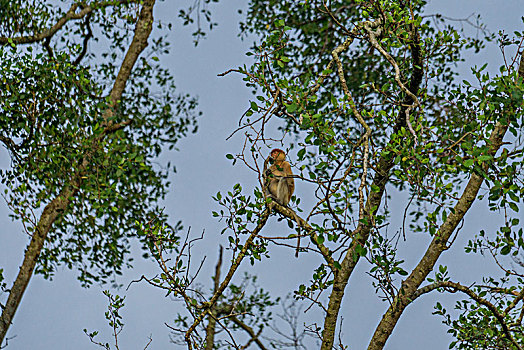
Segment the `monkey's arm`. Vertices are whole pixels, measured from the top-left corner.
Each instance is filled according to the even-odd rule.
[[[263,182],[263,192],[265,197],[274,198],[273,192],[274,193],[276,193],[276,185],[275,176],[273,172],[274,165],[268,166],[270,161],[270,157],[269,157],[265,160],[262,174]]]
[[[293,174],[291,168],[290,164],[287,162],[286,161],[283,165],[284,174],[285,174],[287,182],[289,193],[290,198],[291,196],[294,192],[295,187]]]

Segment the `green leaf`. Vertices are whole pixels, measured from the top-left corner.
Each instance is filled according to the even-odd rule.
[[[397,271],[398,273],[399,274],[403,276],[407,276],[408,274],[409,273],[404,270],[400,268],[399,267]]]
[[[299,150],[297,154],[298,159],[301,160],[302,160],[306,152],[306,150],[307,149],[303,148]]]
[[[510,202],[508,203],[511,209],[516,212],[519,212],[519,208],[514,202]]]
[[[478,157],[478,160],[483,161],[487,161],[492,159],[494,158],[490,155],[482,155]]]
[[[474,164],[475,160],[473,159],[468,159],[466,160],[465,160],[463,164],[464,164],[465,167],[470,167]]]
[[[295,103],[293,103],[289,105],[286,108],[288,113],[292,113],[296,111],[298,109],[298,105]]]

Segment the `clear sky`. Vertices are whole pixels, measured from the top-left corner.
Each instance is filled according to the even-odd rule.
[[[199,97],[203,117],[199,121],[199,132],[181,141],[178,152],[167,153],[161,161],[171,160],[179,170],[172,179],[172,189],[165,203],[166,210],[174,221],[181,219],[186,227],[191,226],[194,234],[206,230],[205,243],[198,247],[196,254],[208,255],[201,281],[207,284],[214,265],[218,244],[225,239],[219,235],[223,225],[212,218],[211,211],[218,209],[211,197],[218,191],[226,191],[239,181],[248,192],[256,183],[255,175],[240,165],[233,166],[225,157],[225,153],[237,153],[242,141],[241,136],[226,142],[226,137],[235,129],[239,117],[249,105],[251,94],[245,87],[239,76],[216,77],[219,73],[249,62],[245,54],[252,40],[241,41],[238,36],[238,22],[242,17],[235,11],[246,3],[239,0],[223,0],[212,8],[214,19],[219,24],[197,48],[193,46],[189,30],[181,25],[177,18],[180,1],[167,1],[157,4],[154,17],[176,22],[171,37],[173,44],[172,52],[162,60],[173,72],[178,83],[179,92],[186,92]],[[105,297],[101,291],[109,286],[94,286],[89,289],[81,289],[73,273],[61,267],[51,283],[38,276],[32,279],[9,333],[16,337],[10,341],[9,350],[44,349],[62,350],[71,349],[96,349],[82,332],[84,328],[101,331],[100,340],[111,341],[104,315],[107,305]],[[121,349],[142,349],[151,334],[153,339],[150,349],[177,348],[169,342],[169,332],[164,323],[170,323],[182,305],[164,297],[163,293],[145,284],[133,284],[129,290],[112,291],[121,295],[127,295],[127,304],[122,313],[126,325],[120,337]],[[365,272],[366,266],[362,264],[351,279],[343,308],[343,333],[345,342],[352,349],[365,349],[386,305],[377,300]],[[439,317],[430,315],[439,294],[424,297],[408,308],[387,344],[386,349],[447,349],[450,339]],[[433,0],[426,13],[441,13],[454,18],[465,18],[474,13],[481,14],[490,31],[504,30],[510,33],[523,27],[520,17],[524,15],[524,0]],[[311,268],[316,267],[318,261],[301,258],[296,260],[291,252],[275,249],[270,259],[251,267],[248,263],[243,268],[260,274],[260,283],[280,296],[292,291],[299,283],[309,280]],[[10,284],[22,260],[27,238],[20,226],[9,221],[7,209],[2,201],[0,205],[0,263]],[[457,247],[447,252],[440,263],[458,263],[459,269],[451,267],[451,275],[472,282],[488,266],[488,260],[466,258],[456,241]],[[400,249],[408,254],[405,267],[410,268],[418,259],[427,245],[427,236],[410,236]],[[462,241],[472,237],[486,221],[492,222],[497,220],[476,208],[467,217],[461,236]],[[119,281],[125,285],[144,274],[151,275],[156,272],[154,264],[141,260],[138,248],[136,252],[136,269],[127,271]],[[490,43],[487,50],[472,62],[478,65],[488,62],[490,71],[495,72],[502,63],[502,57],[496,43]],[[308,187],[298,182],[296,192],[307,210]],[[287,225],[272,224],[267,230],[283,230],[287,235]],[[313,312],[303,315],[302,321],[308,323],[317,315]],[[8,164],[5,152],[0,152],[0,165]],[[463,79],[468,79],[469,68],[462,64]],[[448,298],[447,309],[453,309],[452,298]]]

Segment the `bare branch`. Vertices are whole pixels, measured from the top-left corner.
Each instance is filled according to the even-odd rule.
[[[260,332],[258,334],[254,331],[252,327],[250,327],[241,321],[236,317],[232,316],[228,318],[231,320],[241,328],[248,333],[251,338],[250,340],[251,340],[256,343],[258,347],[262,350],[268,350],[260,340],[259,338]]]
[[[196,318],[193,323],[188,329],[185,334],[185,340],[190,350],[193,348],[190,337],[197,327],[202,321],[204,317],[208,314],[230,282],[236,271],[250,248],[254,240],[266,223],[270,213],[270,209],[266,208],[261,214],[257,225],[251,233],[247,240],[244,243],[243,247],[230,267],[228,272],[223,282],[222,282],[209,301],[202,305],[203,310]]]

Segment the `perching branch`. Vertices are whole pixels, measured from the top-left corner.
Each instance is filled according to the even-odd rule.
[[[252,327],[250,327],[241,321],[236,317],[232,316],[228,318],[231,320],[237,325],[249,334],[250,338],[250,341],[254,341],[261,350],[268,350],[260,340],[259,337],[260,334],[255,333],[255,332]]]
[[[319,239],[315,229],[305,220],[298,216],[290,207],[284,206],[272,201],[271,205],[274,210],[289,219],[294,221],[303,229],[307,232],[310,237],[311,241],[318,249],[322,255],[328,265],[333,272],[336,268],[334,264],[335,260],[333,259],[331,251],[324,244],[319,242]]]

